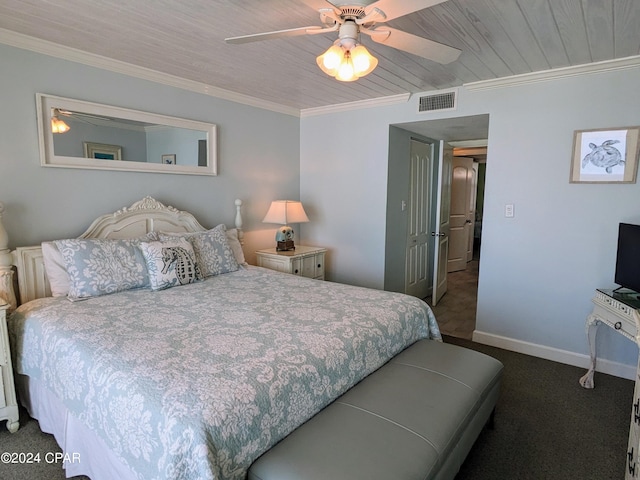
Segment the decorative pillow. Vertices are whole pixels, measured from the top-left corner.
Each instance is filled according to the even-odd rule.
[[[238,232],[236,228],[232,229],[226,230],[226,234],[229,245],[233,253],[236,260],[239,265],[247,265],[246,259],[245,259],[242,247],[238,237]]]
[[[60,252],[54,242],[42,242],[41,246],[45,271],[51,288],[52,296],[56,297],[69,295],[70,283],[69,276],[66,269],[65,262]]]
[[[160,233],[160,240],[168,240],[178,238],[185,238],[189,240],[193,246],[195,253],[197,263],[204,278],[238,270],[239,266],[237,261],[227,239],[226,231],[226,227],[221,224],[207,231],[180,234]]]
[[[141,242],[140,248],[146,261],[150,284],[153,290],[160,290],[175,286],[192,283],[202,278],[194,250],[190,242],[183,238],[174,238],[170,240],[153,242]]]
[[[41,246],[42,250],[44,267],[50,286],[53,297],[62,296],[67,296],[70,288],[70,280],[66,268],[64,259],[54,241],[42,242]],[[151,241],[158,240],[158,232],[149,232],[144,236],[137,239],[141,241]]]
[[[73,301],[146,286],[149,284],[144,258],[137,247],[141,241],[137,239],[120,240],[102,239],[67,239],[54,242],[63,258],[70,282],[68,298]]]

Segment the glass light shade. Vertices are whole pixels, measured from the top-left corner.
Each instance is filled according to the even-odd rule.
[[[321,70],[327,74],[331,76],[335,76],[342,61],[344,56],[344,50],[338,44],[334,44],[321,55],[317,57],[316,61]]]
[[[335,78],[340,81],[354,81],[359,77],[355,73],[354,66],[349,52],[345,52],[345,55],[339,67]]]
[[[70,128],[65,122],[61,120],[56,116],[54,116],[51,120],[51,125],[52,133],[64,133],[70,130]]]
[[[370,54],[368,50],[362,45],[358,45],[349,52],[351,56],[354,68],[355,75],[359,77],[365,76],[375,69],[378,63],[378,60]]]
[[[323,64],[327,70],[333,70],[337,69],[343,59],[344,53],[343,49],[337,45],[333,45],[322,55],[323,59]]]
[[[272,202],[269,209],[262,222],[265,223],[272,223],[286,225],[289,223],[299,223],[310,222],[305,212],[301,202],[288,200],[277,200]]]

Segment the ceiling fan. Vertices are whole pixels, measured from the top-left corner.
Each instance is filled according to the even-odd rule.
[[[238,44],[294,36],[330,33],[338,31],[338,38],[328,50],[317,58],[317,63],[322,70],[342,81],[352,81],[371,72],[377,64],[377,59],[371,56],[364,46],[359,43],[360,32],[370,36],[373,41],[446,65],[456,60],[462,51],[458,49],[380,24],[411,13],[442,3],[447,0],[331,0],[304,0],[307,4],[317,7],[323,26],[311,26],[226,38],[225,43]]]

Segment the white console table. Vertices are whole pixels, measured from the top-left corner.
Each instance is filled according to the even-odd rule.
[[[640,306],[640,301],[635,294],[616,293],[611,290],[597,289],[592,300],[594,307],[586,322],[587,334],[590,350],[590,367],[588,371],[580,380],[580,384],[585,388],[594,388],[593,378],[596,365],[596,341],[597,329],[601,323],[613,329],[640,346],[640,338],[637,318],[634,314]]]
[[[640,299],[637,293],[618,293],[611,290],[597,289],[593,298],[594,307],[592,312],[587,318],[586,326],[590,352],[591,363],[588,371],[580,380],[580,384],[586,388],[594,388],[593,378],[596,365],[596,337],[598,326],[602,323],[631,340],[640,346]],[[636,375],[628,444],[625,473],[625,480],[639,479],[640,475],[640,358],[639,360]]]

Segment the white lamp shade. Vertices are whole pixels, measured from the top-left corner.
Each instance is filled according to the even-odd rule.
[[[286,225],[290,223],[297,223],[310,222],[305,212],[301,202],[288,200],[277,200],[272,202],[270,207],[262,222],[265,223],[272,223]]]

